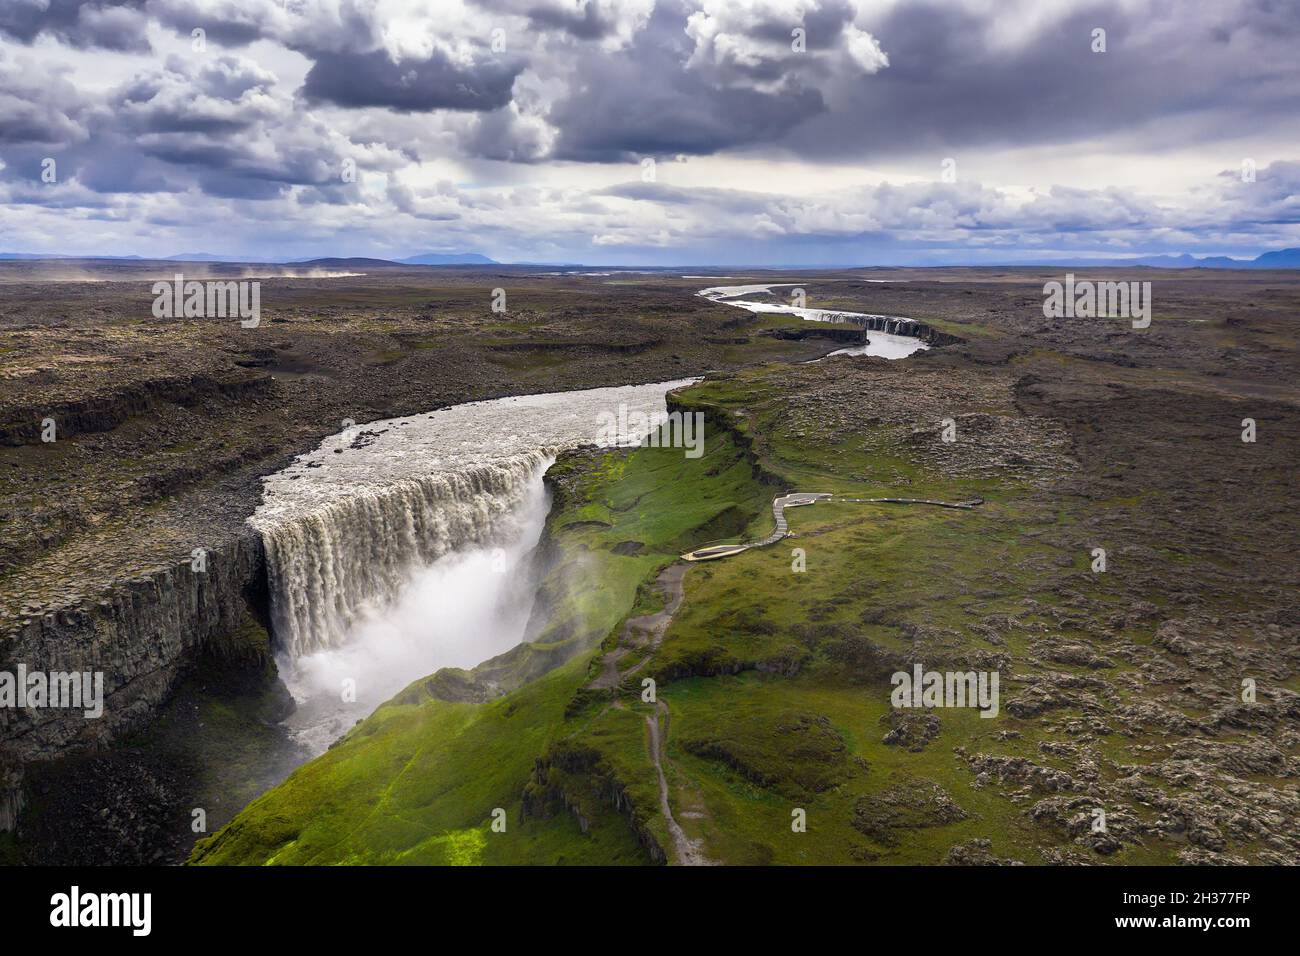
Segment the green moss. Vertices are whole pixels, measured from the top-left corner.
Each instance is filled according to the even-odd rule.
[[[418,705],[386,704],[320,758],[300,768],[286,782],[255,801],[228,826],[197,846],[191,862],[210,864],[261,862],[275,864],[436,864],[520,862],[641,862],[640,852],[625,829],[601,825],[584,835],[570,817],[558,816],[548,820],[523,820],[520,799],[536,758],[561,725],[564,705],[581,679],[583,667],[575,661],[508,696],[484,705],[455,704],[428,698]],[[494,832],[490,825],[497,807],[506,812],[506,832]]]

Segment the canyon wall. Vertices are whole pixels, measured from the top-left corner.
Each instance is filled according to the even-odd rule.
[[[201,651],[252,659],[264,654],[256,642],[241,639],[242,632],[268,620],[263,551],[260,537],[250,530],[208,550],[205,570],[197,571],[187,562],[119,582],[104,593],[28,620],[0,638],[0,671],[13,674],[21,663],[28,672],[101,672],[103,676],[103,713],[99,718],[87,718],[81,708],[0,708],[0,831],[13,829],[22,803],[23,768],[29,763],[104,745],[145,725]]]

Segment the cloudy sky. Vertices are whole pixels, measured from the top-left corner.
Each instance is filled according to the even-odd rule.
[[[1180,252],[1240,255],[1300,244],[1300,3],[1288,0],[253,0],[0,0],[0,252],[167,255],[190,252],[279,257],[478,251],[503,261],[558,261],[597,264],[893,264]]]

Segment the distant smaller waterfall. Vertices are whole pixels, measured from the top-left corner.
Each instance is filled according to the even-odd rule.
[[[697,295],[720,303],[758,313],[787,314],[809,321],[855,325],[869,332],[864,344],[835,351],[829,355],[867,355],[893,359],[900,359],[930,347],[928,341],[935,334],[929,326],[906,317],[798,307],[780,302],[767,302],[747,299],[741,297],[761,293],[776,295],[772,290],[797,283],[774,283],[762,285],[717,286],[700,290]]]

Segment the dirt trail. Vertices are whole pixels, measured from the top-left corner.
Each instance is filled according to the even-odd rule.
[[[645,717],[649,733],[649,750],[658,778],[660,807],[670,834],[676,863],[689,866],[712,865],[712,861],[705,856],[698,843],[687,836],[673,816],[670,805],[668,784],[662,765],[667,760],[662,740],[667,736],[669,714],[666,703],[659,701],[655,714]],[[659,722],[660,713],[664,719],[663,739],[660,733]]]
[[[600,674],[587,685],[591,689],[613,689],[644,666],[659,643],[684,597],[683,579],[689,564],[683,561],[669,565],[659,574],[655,585],[665,597],[665,607],[657,613],[632,617],[626,621],[617,646],[603,655]],[[659,700],[653,714],[646,716],[649,752],[658,780],[660,809],[671,838],[674,863],[687,866],[712,865],[697,843],[689,838],[673,816],[664,766],[667,761],[665,746],[668,730],[669,712],[665,703]],[[793,493],[776,498],[773,503],[775,530],[768,538],[751,546],[761,546],[781,539],[789,532],[783,512],[786,507],[811,504],[826,495]],[[624,672],[619,672],[618,663],[634,648],[644,648],[648,651],[644,659]],[[659,725],[660,714],[664,722],[662,733]],[[689,562],[693,555],[685,555]]]
[[[651,652],[659,645],[673,616],[679,608],[684,597],[683,578],[688,566],[682,563],[673,563],[662,570],[654,585],[665,597],[665,607],[656,613],[630,618],[626,621],[617,646],[603,655],[600,674],[586,686],[590,689],[611,689],[644,666],[649,656],[625,673],[619,673],[618,662],[632,650],[641,647]]]
[[[625,622],[618,645],[602,656],[600,674],[586,686],[590,689],[613,689],[647,663],[653,650],[658,647],[674,615],[680,607],[684,598],[684,575],[690,565],[678,561],[662,569],[654,584],[664,596],[665,602],[663,609],[655,613],[630,618]],[[646,716],[649,754],[657,776],[661,810],[671,837],[673,861],[680,865],[712,865],[697,843],[688,838],[674,817],[670,805],[668,783],[664,768],[667,759],[664,747],[668,731],[669,712],[665,703],[658,701],[654,714]],[[643,647],[647,652],[646,657],[628,670],[620,673],[617,663],[632,650]],[[623,707],[622,700],[614,700],[613,707]],[[661,734],[659,718],[663,714],[663,729]]]

